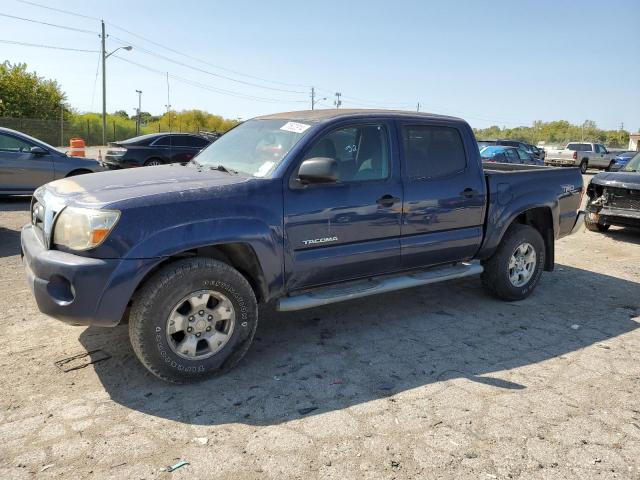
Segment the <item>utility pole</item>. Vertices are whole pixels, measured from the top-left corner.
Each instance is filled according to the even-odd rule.
[[[101,20],[101,49],[102,71],[102,145],[106,145],[106,49],[105,51],[106,43],[105,24],[103,20]]]
[[[64,107],[62,103],[61,102],[60,121],[60,146],[64,146],[64,116],[63,118],[64,111]]]
[[[622,132],[624,129],[624,122],[621,122],[620,129]]]
[[[140,135],[141,125],[141,99],[142,91],[140,90],[135,90],[138,94],[138,105],[137,114],[136,131],[136,135]]]
[[[168,121],[169,125],[169,132],[171,132],[171,118],[170,111],[171,107],[170,100],[170,89],[169,76],[169,72],[166,73],[167,89],[167,105],[166,103]]]
[[[340,99],[341,95],[343,95],[339,92],[337,92],[335,93],[336,99],[334,102],[334,106],[335,105],[337,109],[339,109],[342,103]]]
[[[420,112],[420,102],[418,102],[417,105],[417,110],[415,111]]]
[[[316,96],[314,87],[311,87],[311,110],[314,110],[317,103],[324,100],[327,100],[327,97],[316,99]]]

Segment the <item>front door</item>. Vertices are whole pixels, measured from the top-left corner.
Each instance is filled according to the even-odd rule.
[[[32,191],[44,184],[54,180],[53,160],[50,154],[40,155],[32,154],[30,150],[35,145],[14,135],[2,132],[0,136],[0,190],[7,192],[25,192]]]
[[[458,261],[472,257],[478,249],[482,241],[486,194],[485,180],[479,161],[475,144],[465,144],[462,138],[473,138],[470,131],[464,137],[456,127],[436,124],[402,123],[400,127],[401,132],[404,190],[404,211],[402,223],[402,265],[405,269]]]
[[[298,162],[291,179],[285,179],[284,208],[284,223],[287,252],[285,266],[287,289],[292,290],[390,272],[400,268],[400,224],[403,193],[396,151],[392,146],[390,133],[392,125],[382,122],[375,122],[345,126],[327,132],[314,142]],[[329,157],[338,160],[338,182],[323,184],[301,185],[297,180],[297,168],[302,160],[316,157]]]

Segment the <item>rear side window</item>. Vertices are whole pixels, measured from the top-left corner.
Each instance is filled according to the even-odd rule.
[[[466,166],[466,157],[461,137],[457,129],[449,127],[437,126],[406,125],[402,127],[402,138],[403,142],[406,176],[415,179],[444,177],[464,170]]]
[[[170,144],[170,140],[168,136],[163,136],[152,142],[151,141],[151,145],[156,146],[169,146]]]
[[[578,143],[571,143],[567,145],[567,149],[569,150],[576,151],[591,151],[592,149],[590,144]]]
[[[174,146],[187,147],[202,148],[210,142],[200,137],[189,135],[177,135],[172,138],[172,145]]]

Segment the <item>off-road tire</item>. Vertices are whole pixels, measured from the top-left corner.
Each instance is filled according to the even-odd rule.
[[[527,297],[532,293],[540,279],[545,263],[545,247],[543,238],[537,230],[529,225],[519,224],[513,224],[506,231],[497,249],[491,257],[483,262],[484,270],[481,276],[482,282],[491,294],[503,300],[510,301],[521,300]],[[528,243],[533,246],[536,254],[536,264],[534,272],[527,283],[519,287],[514,286],[509,279],[509,262],[516,248],[524,243]]]
[[[592,221],[589,217],[588,213],[586,216],[585,214],[585,227],[590,231],[596,232],[600,232],[600,233],[608,231],[610,227],[610,225],[604,225],[597,222]]]
[[[225,373],[238,363],[249,349],[257,327],[258,319],[257,301],[251,286],[244,276],[228,264],[210,258],[200,257],[193,257],[173,262],[158,270],[135,295],[130,312],[129,335],[133,349],[141,363],[152,373],[163,380],[174,383],[190,383]],[[218,291],[229,299],[233,305],[235,314],[234,328],[226,345],[218,352],[207,358],[201,359],[186,359],[177,355],[169,344],[166,333],[166,323],[170,313],[182,297],[201,290]]]

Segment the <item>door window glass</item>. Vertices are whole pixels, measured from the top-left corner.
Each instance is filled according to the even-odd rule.
[[[23,140],[13,136],[5,134],[0,133],[0,151],[17,152],[28,152],[33,145]]]
[[[402,130],[406,175],[410,178],[435,178],[447,176],[464,170],[466,166],[466,157],[461,137],[457,129],[449,127],[437,126],[420,126],[403,126]]]
[[[388,178],[390,170],[389,142],[386,128],[382,125],[364,125],[337,129],[327,134],[314,143],[303,159],[319,157],[333,158],[337,161],[338,169],[338,181],[343,182],[348,182],[374,180],[379,180]]]

